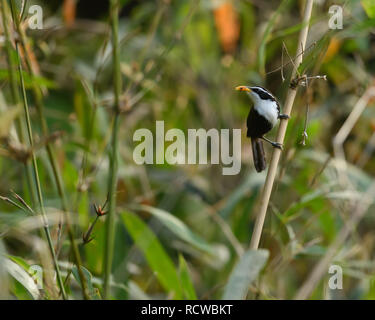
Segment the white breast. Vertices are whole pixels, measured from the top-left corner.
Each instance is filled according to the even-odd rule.
[[[273,126],[275,125],[278,119],[278,112],[277,105],[275,101],[257,99],[256,103],[254,103],[254,107],[258,113],[267,119],[272,125]]]

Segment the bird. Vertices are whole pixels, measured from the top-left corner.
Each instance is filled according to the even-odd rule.
[[[280,106],[276,98],[266,89],[260,86],[237,86],[235,90],[247,92],[253,103],[253,107],[251,108],[247,118],[247,135],[251,140],[254,165],[257,172],[265,171],[266,165],[266,161],[263,146],[263,140],[271,144],[275,148],[282,149],[282,144],[270,140],[264,136],[267,133],[274,127],[279,119],[289,119],[288,114],[282,114],[280,110]]]

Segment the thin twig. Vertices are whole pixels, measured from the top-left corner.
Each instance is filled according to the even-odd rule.
[[[98,220],[100,216],[98,214],[92,223],[89,227],[87,231],[83,234],[82,238],[83,242],[83,245],[85,245],[92,241],[94,239],[91,236],[93,229]]]
[[[0,200],[7,202],[10,204],[14,206],[22,211],[26,212],[26,213],[30,214],[30,212],[28,210],[21,206],[17,203],[11,199],[7,197],[1,196],[0,195]]]
[[[33,209],[28,205],[24,199],[15,192],[12,189],[11,191],[17,200],[25,207],[28,212],[34,215],[35,215],[35,213]]]
[[[309,188],[311,188],[313,187],[320,176],[324,171],[327,167],[332,158],[331,155],[328,155],[325,161],[322,166],[319,170],[313,177],[309,185]]]
[[[375,96],[375,86],[371,85],[359,99],[353,108],[350,114],[338,132],[332,140],[335,158],[335,165],[339,175],[339,180],[340,184],[344,185],[353,186],[348,176],[347,171],[347,164],[344,149],[344,143],[359,118],[362,114],[371,98],[371,97]]]
[[[105,251],[104,253],[103,296],[104,300],[110,298],[110,280],[112,265],[114,246],[115,218],[116,198],[118,163],[118,143],[119,127],[121,108],[121,103],[120,99],[122,87],[122,81],[120,65],[120,53],[118,39],[118,29],[120,0],[111,0],[110,5],[111,24],[112,30],[113,62],[113,71],[114,93],[115,101],[112,132],[111,145],[109,152],[109,160],[110,164],[108,184],[108,215],[106,223]]]
[[[283,41],[283,47],[281,51],[282,55],[281,56],[281,67],[280,71],[281,69],[281,74],[282,82],[286,81],[285,80],[284,73],[284,50],[285,44]]]
[[[375,86],[370,86],[364,93],[357,102],[353,108],[350,114],[336,135],[333,140],[333,144],[335,156],[344,160],[345,160],[345,156],[343,146],[343,144],[357,121],[363,112],[371,98],[375,95]]]
[[[302,55],[308,50],[317,44],[315,43],[317,42],[313,42],[308,48],[301,52],[293,59],[290,58],[290,60],[284,64],[281,65],[281,66],[266,73],[266,75],[268,75],[272,73],[274,73],[282,69],[292,63],[294,66],[294,61],[301,55]]]
[[[302,139],[301,143],[304,147],[306,145],[306,141],[308,137],[307,130],[308,123],[309,109],[310,90],[307,77],[306,78],[306,105],[305,114],[304,129],[302,135]]]
[[[298,68],[294,62],[294,59],[292,59],[288,51],[287,47],[286,47],[284,42],[283,41],[284,48],[288,56],[290,63],[292,63],[293,67],[296,71],[298,78],[300,75],[298,69]],[[300,55],[302,56],[304,52],[302,47],[301,53]]]
[[[306,141],[308,137],[307,130],[309,119],[309,109],[311,98],[311,93],[310,84],[309,80],[320,79],[327,80],[326,76],[325,75],[321,76],[320,75],[314,76],[308,76],[304,75],[297,80],[298,83],[300,80],[302,85],[306,86],[306,105],[305,114],[304,129],[302,135],[302,139],[300,143],[300,144],[304,146],[306,145]]]

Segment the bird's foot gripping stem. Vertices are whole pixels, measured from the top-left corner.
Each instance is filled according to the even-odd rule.
[[[275,148],[279,148],[277,149],[283,150],[283,144],[275,142],[272,142],[271,145]]]
[[[277,148],[281,150],[283,150],[283,144],[276,142],[272,141],[265,137],[261,137],[263,140],[271,144],[273,146],[271,147]]]
[[[286,114],[279,114],[278,118],[281,119],[286,120],[290,119],[290,116]]]

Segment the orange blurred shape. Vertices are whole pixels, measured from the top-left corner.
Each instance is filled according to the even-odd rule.
[[[214,10],[214,14],[215,22],[219,37],[220,43],[225,53],[231,53],[235,50],[239,36],[240,28],[237,14],[231,2],[225,2]]]
[[[64,0],[63,7],[63,18],[67,27],[71,27],[74,24],[76,15],[76,0]]]
[[[334,37],[332,37],[323,60],[323,62],[327,62],[328,61],[333,57],[334,57],[340,48],[341,44],[341,41]]]

